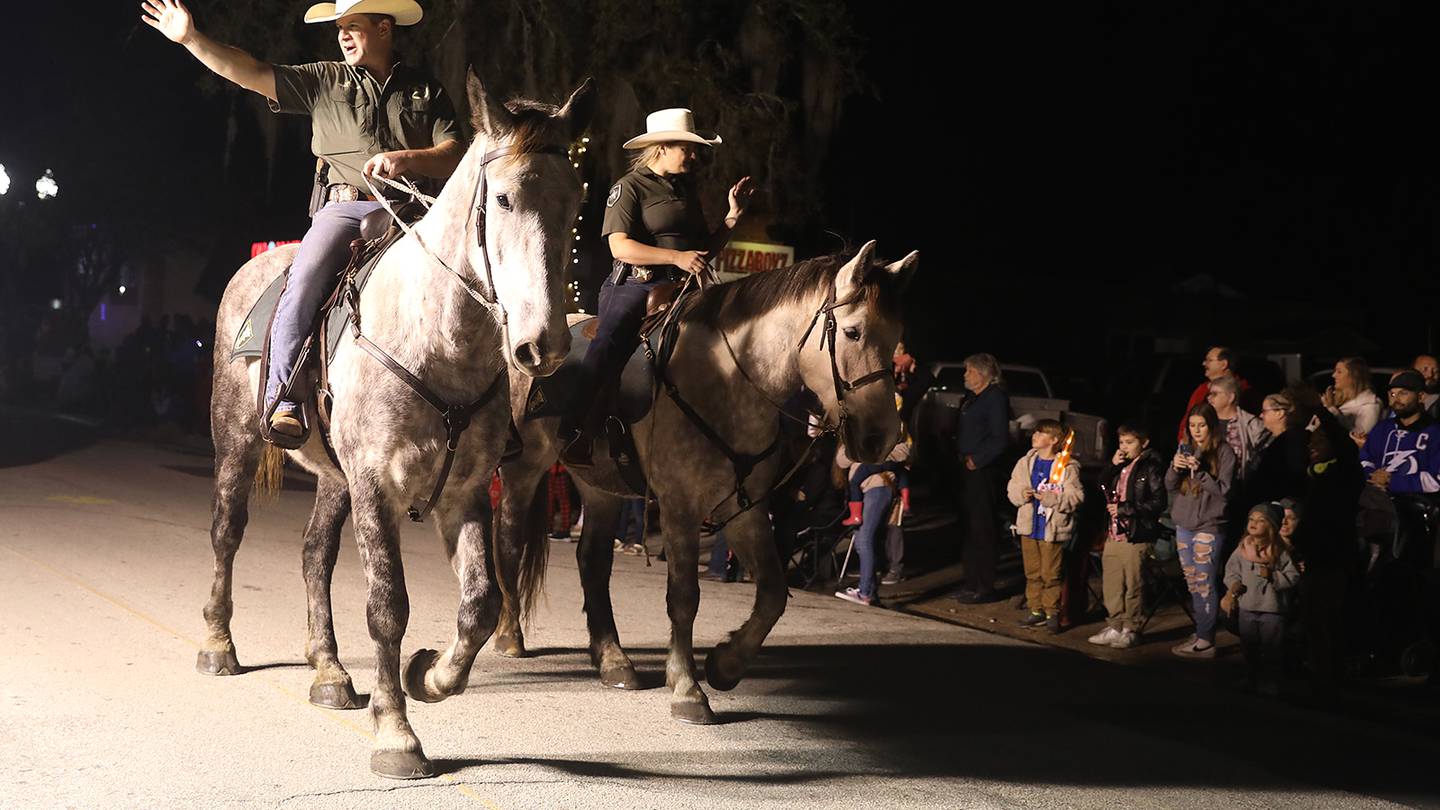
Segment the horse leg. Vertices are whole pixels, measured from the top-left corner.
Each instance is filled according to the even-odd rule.
[[[496,579],[502,599],[501,612],[492,647],[497,654],[513,658],[524,657],[526,653],[522,623],[521,586],[521,567],[528,542],[549,543],[547,533],[541,523],[545,505],[537,489],[544,472],[525,465],[523,457],[515,463],[502,466],[502,492],[494,539]]]
[[[745,569],[753,574],[756,586],[755,600],[750,617],[728,640],[716,646],[706,658],[706,679],[711,687],[725,692],[737,686],[768,634],[785,610],[788,591],[784,581],[784,571],[776,549],[770,524],[762,506],[743,513],[726,527],[726,536]]]
[[[360,708],[349,674],[340,663],[334,631],[331,597],[331,582],[340,544],[342,528],[350,512],[350,495],[344,479],[322,475],[318,480],[316,502],[306,529],[302,563],[308,603],[306,658],[316,673],[309,697],[311,703],[325,708],[344,709]]]
[[[400,645],[409,619],[409,605],[399,547],[399,534],[394,517],[380,487],[362,476],[351,484],[355,532],[368,582],[367,617],[368,628],[376,649],[376,678],[370,704],[375,736],[370,765],[373,772],[383,777],[403,779],[432,777],[435,773],[408,721],[400,676]]]
[[[213,432],[216,437],[215,485],[212,509],[211,541],[215,560],[211,594],[203,612],[208,632],[197,657],[196,670],[205,675],[235,675],[241,671],[230,631],[230,622],[233,612],[232,587],[234,557],[241,543],[248,518],[248,497],[260,458],[261,443],[254,431],[244,429],[249,425],[243,420],[229,425],[217,425]]]
[[[418,649],[405,663],[402,686],[409,697],[425,702],[437,702],[464,691],[476,656],[495,630],[501,607],[500,592],[492,575],[490,545],[488,538],[492,514],[489,501],[487,480],[468,509],[459,516],[444,515],[437,524],[446,541],[451,561],[460,584],[460,602],[457,614],[457,629],[449,648],[442,654],[430,649]]]
[[[698,610],[700,596],[697,565],[699,520],[688,514],[673,510],[666,513],[662,526],[668,564],[667,610],[671,623],[671,641],[666,667],[666,683],[673,691],[671,705],[671,716],[682,722],[694,724],[713,724],[717,721],[705,694],[696,681],[693,646],[693,626]]]
[[[583,594],[592,663],[599,671],[602,685],[622,689],[640,689],[641,684],[632,662],[621,646],[614,618],[610,587],[614,556],[613,538],[624,500],[593,488],[582,486],[585,517],[576,553]]]

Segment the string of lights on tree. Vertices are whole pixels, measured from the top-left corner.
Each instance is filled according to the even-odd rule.
[[[585,314],[584,309],[579,306],[580,296],[578,281],[574,276],[575,269],[580,261],[578,252],[581,239],[581,223],[584,219],[583,208],[583,200],[588,197],[588,182],[582,182],[582,212],[577,217],[575,225],[572,229],[573,238],[572,249],[572,268],[571,279],[567,284],[567,290],[570,295],[578,313]],[[582,166],[583,159],[588,150],[589,137],[582,137],[579,141],[572,143],[568,149],[568,155],[573,167],[579,171],[580,176],[585,176]]]

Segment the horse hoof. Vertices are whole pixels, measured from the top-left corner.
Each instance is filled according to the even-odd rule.
[[[721,648],[717,648],[707,656],[705,666],[706,682],[713,688],[720,691],[729,691],[735,688],[741,680],[741,673],[729,674],[722,671],[721,658]]]
[[[643,688],[640,679],[633,667],[626,665],[603,669],[600,674],[600,680],[603,686],[625,690],[636,690]]]
[[[425,674],[433,668],[439,657],[439,653],[432,649],[419,649],[407,659],[403,669],[402,683],[405,694],[412,699],[428,703],[441,702],[447,695],[429,693],[425,684]]]
[[[241,670],[235,652],[232,650],[218,651],[201,650],[197,655],[196,670],[202,674],[214,676],[227,676],[240,674]]]
[[[717,717],[703,699],[699,702],[691,702],[671,703],[671,710],[672,718],[686,724],[701,725],[712,725],[718,722]]]
[[[496,636],[493,646],[494,652],[501,656],[511,658],[525,658],[528,654],[523,639],[518,636],[507,636]]]
[[[378,751],[372,753],[370,765],[372,772],[382,777],[401,780],[422,779],[435,777],[436,772],[432,762],[420,751]]]
[[[339,683],[314,683],[310,686],[309,703],[319,707],[340,710],[360,709],[361,705],[351,683],[347,681]]]

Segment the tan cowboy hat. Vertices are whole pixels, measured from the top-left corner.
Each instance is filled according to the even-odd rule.
[[[648,115],[646,121],[647,133],[632,138],[623,144],[622,149],[639,149],[655,144],[681,141],[713,146],[723,143],[721,137],[717,134],[708,139],[695,132],[692,110],[681,108],[673,108],[656,111]]]
[[[312,5],[304,14],[304,22],[309,23],[330,22],[350,14],[382,14],[392,16],[398,26],[409,26],[418,23],[423,15],[423,11],[415,0],[339,0],[335,2],[323,2]]]

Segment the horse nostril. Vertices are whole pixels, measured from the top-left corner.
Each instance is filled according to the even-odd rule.
[[[517,363],[526,369],[535,369],[544,363],[543,355],[535,341],[528,341],[515,348],[515,355]]]

